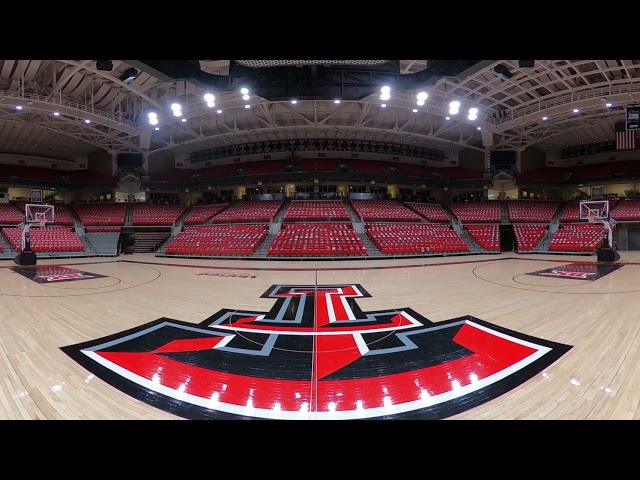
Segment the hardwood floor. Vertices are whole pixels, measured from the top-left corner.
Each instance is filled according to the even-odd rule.
[[[547,256],[510,254],[393,260],[315,261],[236,261],[157,258],[150,254],[129,255],[116,258],[40,260],[36,269],[19,271],[12,261],[0,261],[0,419],[97,419],[272,418],[328,419],[369,418],[513,419],[640,419],[640,252],[623,252],[615,270],[598,267],[595,257]]]

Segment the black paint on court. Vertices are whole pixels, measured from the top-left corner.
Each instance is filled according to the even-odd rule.
[[[622,264],[606,263],[591,264],[579,263],[571,263],[571,264],[552,267],[544,270],[527,273],[527,275],[541,276],[557,278],[580,279],[582,280],[593,281],[603,277],[617,270],[623,266]]]
[[[105,278],[106,276],[79,270],[62,266],[49,265],[43,266],[22,266],[10,267],[11,270],[23,276],[28,279],[41,284],[46,284],[73,281],[86,280],[98,278]]]

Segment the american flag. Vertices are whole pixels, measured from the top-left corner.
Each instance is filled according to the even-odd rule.
[[[616,150],[632,150],[636,149],[636,134],[635,130],[627,130],[624,122],[619,122],[615,124]]]

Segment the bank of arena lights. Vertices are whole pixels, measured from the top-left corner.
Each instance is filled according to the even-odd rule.
[[[473,121],[477,119],[478,109],[474,107],[473,107],[468,110],[468,120]]]
[[[181,105],[178,103],[174,103],[171,105],[171,109],[173,112],[174,116],[178,117],[182,116],[182,112]]]
[[[451,101],[449,104],[449,115],[455,115],[459,113],[460,103],[459,101]]]
[[[423,106],[428,97],[428,95],[426,92],[422,91],[418,93],[416,97],[418,106]]]
[[[215,97],[213,94],[209,93],[207,93],[203,97],[208,107],[211,108],[215,107]]]
[[[381,89],[380,99],[385,101],[390,99],[390,92],[391,90],[389,86],[382,86]]]
[[[148,115],[149,123],[152,125],[157,125],[158,123],[157,113],[155,112],[149,112]]]

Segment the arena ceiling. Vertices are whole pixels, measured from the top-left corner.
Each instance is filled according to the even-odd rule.
[[[111,60],[113,69],[98,68],[96,60],[0,60],[0,152],[72,159],[84,152],[102,149],[112,152],[187,152],[211,147],[270,139],[325,138],[337,137],[413,144],[450,151],[468,148],[482,150],[488,143],[495,149],[523,149],[532,145],[556,155],[564,146],[613,139],[614,122],[623,120],[624,104],[640,101],[640,60],[535,60],[532,67],[521,66],[520,60],[485,60],[457,76],[442,76],[423,90],[429,95],[423,107],[416,104],[417,90],[392,90],[389,100],[381,100],[378,94],[334,104],[334,99],[289,101],[270,101],[254,95],[245,101],[239,91],[215,92],[188,80],[170,81],[140,67],[140,61]],[[198,60],[201,70],[214,75],[229,75],[229,60]],[[431,60],[399,60],[400,74],[407,75],[430,69]],[[460,113],[454,116],[448,114],[448,105],[453,99],[461,102]],[[216,96],[214,108],[208,107],[202,96],[209,91]],[[150,110],[158,113],[158,129],[149,124],[147,114]],[[182,105],[182,117],[175,117],[169,107],[176,101]],[[479,108],[478,119],[471,121],[466,118],[469,107]],[[136,74],[129,78],[132,67]]]

